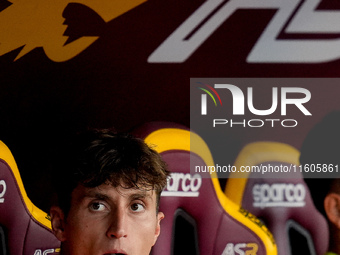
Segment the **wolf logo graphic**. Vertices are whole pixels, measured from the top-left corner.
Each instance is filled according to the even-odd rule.
[[[59,62],[66,61],[74,57],[84,50],[100,37],[96,36],[82,36],[69,43],[69,38],[65,33],[68,25],[63,16],[65,8],[72,2],[68,0],[10,0],[11,5],[0,12],[0,56],[18,48],[23,47],[15,59],[16,60],[20,58],[37,47],[42,47],[45,53],[52,61]],[[91,9],[100,16],[103,21],[107,23],[117,17],[141,4],[147,0],[79,0],[71,3],[78,3]]]

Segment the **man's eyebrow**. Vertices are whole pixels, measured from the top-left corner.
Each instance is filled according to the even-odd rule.
[[[100,200],[109,200],[109,196],[105,194],[95,191],[90,191],[86,193],[84,197],[90,198],[94,198]]]
[[[133,193],[129,195],[129,197],[131,200],[140,199],[150,199],[152,200],[153,198],[152,193],[142,190],[140,190],[138,191]]]
[[[131,200],[145,199],[149,199],[153,200],[153,193],[146,190],[143,190],[137,189],[128,194],[124,194],[119,192],[122,196],[126,196],[127,197]],[[96,199],[101,200],[108,201],[110,200],[110,196],[106,194],[99,191],[93,190],[88,190],[84,196],[86,198]]]

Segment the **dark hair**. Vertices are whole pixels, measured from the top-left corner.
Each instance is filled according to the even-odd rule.
[[[302,165],[309,164],[317,164],[336,165],[340,166],[340,111],[333,111],[324,117],[321,122],[317,123],[310,131],[305,139],[301,148],[300,162]],[[327,218],[324,208],[324,200],[329,192],[338,192],[337,186],[340,181],[340,174],[336,174],[334,169],[332,176],[328,176],[328,178],[310,178],[311,176],[304,175],[305,179],[304,179],[309,189],[316,208]],[[325,172],[322,176],[326,176]]]
[[[104,183],[109,184],[115,187],[120,186],[127,188],[134,188],[155,190],[157,199],[157,211],[161,192],[166,184],[169,173],[164,162],[159,154],[151,148],[141,139],[125,134],[121,134],[108,130],[91,130],[78,135],[74,141],[64,150],[63,156],[58,159],[59,165],[57,170],[58,174],[56,178],[56,189],[58,197],[58,203],[66,215],[70,209],[71,195],[72,191],[80,184],[86,187],[97,187]]]

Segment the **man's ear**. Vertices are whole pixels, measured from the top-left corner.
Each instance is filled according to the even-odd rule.
[[[65,216],[63,211],[60,207],[56,206],[52,206],[50,210],[50,211],[52,230],[57,239],[62,242],[66,240],[65,229]]]
[[[330,222],[332,222],[339,230],[340,228],[340,194],[335,193],[331,193],[327,195],[324,200],[324,207],[328,218]]]
[[[160,222],[163,218],[164,220],[165,215],[164,217],[164,213],[160,212],[158,212],[157,219],[157,223],[155,233],[155,237],[153,246],[155,244],[157,240],[159,235],[160,235]]]

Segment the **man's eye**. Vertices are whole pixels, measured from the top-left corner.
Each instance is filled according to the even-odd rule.
[[[106,208],[104,204],[97,202],[90,204],[90,209],[94,211],[104,211]]]
[[[131,205],[131,210],[135,212],[140,212],[144,210],[145,210],[145,208],[143,204],[139,203],[135,203]]]

